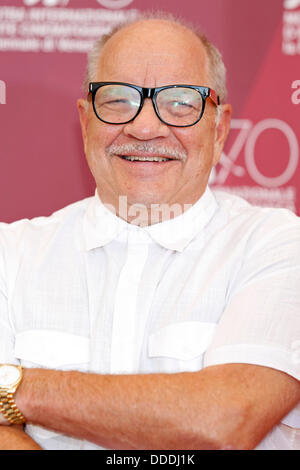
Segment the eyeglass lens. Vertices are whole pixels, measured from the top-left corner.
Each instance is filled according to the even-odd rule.
[[[94,103],[95,109],[98,116],[105,121],[111,123],[121,123],[129,121],[137,114],[140,104],[141,98],[139,92],[134,88],[123,85],[105,85],[97,89]]]
[[[177,125],[182,126],[194,124],[199,118],[201,114],[203,105],[203,100],[201,94],[195,89],[182,87],[174,88],[170,87],[162,90],[157,93],[156,100],[157,110],[162,120],[171,125]],[[138,112],[140,106],[141,98],[138,90],[129,86],[112,84],[99,87],[95,95],[95,99],[94,104],[96,113],[100,119],[109,123],[124,123],[133,119]]]

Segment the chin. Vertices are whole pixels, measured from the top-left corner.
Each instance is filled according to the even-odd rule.
[[[169,184],[161,184],[161,182],[156,184],[151,182],[150,184],[144,183],[133,186],[130,191],[127,191],[127,196],[128,200],[132,203],[137,202],[135,203],[152,204],[165,204],[172,200],[177,192],[175,184],[170,187],[170,182],[166,182]]]

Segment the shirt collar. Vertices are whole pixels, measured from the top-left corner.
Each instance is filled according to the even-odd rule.
[[[145,227],[138,227],[129,223],[117,216],[102,203],[96,189],[95,196],[90,199],[83,220],[83,228],[84,246],[87,251],[107,244],[117,238],[124,230],[135,231],[140,231],[149,235],[150,239],[167,249],[178,251],[183,251],[192,240],[196,237],[212,218],[218,207],[216,200],[211,190],[207,187],[205,191],[198,201],[183,213],[171,219]]]

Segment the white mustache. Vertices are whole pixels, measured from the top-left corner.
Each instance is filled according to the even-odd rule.
[[[162,145],[155,145],[144,142],[145,143],[134,143],[117,145],[113,144],[107,147],[105,152],[109,155],[133,155],[137,153],[143,154],[147,154],[147,156],[158,156],[169,157],[178,160],[185,161],[187,157],[186,151],[181,150],[173,148],[168,146]]]

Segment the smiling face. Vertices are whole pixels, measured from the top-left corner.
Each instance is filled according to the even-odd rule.
[[[204,114],[201,120],[193,126],[184,128],[172,127],[161,122],[155,113],[150,99],[146,99],[143,108],[137,117],[129,123],[116,125],[103,123],[95,116],[90,100],[87,112],[82,99],[78,103],[85,150],[87,161],[96,182],[98,192],[102,202],[113,205],[117,210],[120,196],[126,196],[128,205],[142,204],[148,207],[152,204],[194,204],[205,191],[212,166],[218,162],[229,128],[231,108],[224,104],[222,118],[216,130],[216,107],[208,98]],[[147,20],[125,27],[110,38],[102,50],[95,81],[113,81],[130,83],[143,87],[155,87],[176,84],[211,86],[208,77],[208,63],[205,49],[200,41],[193,33],[182,26],[163,20]],[[173,159],[165,162],[132,162],[121,157],[125,155],[142,157],[153,156],[171,157]]]

